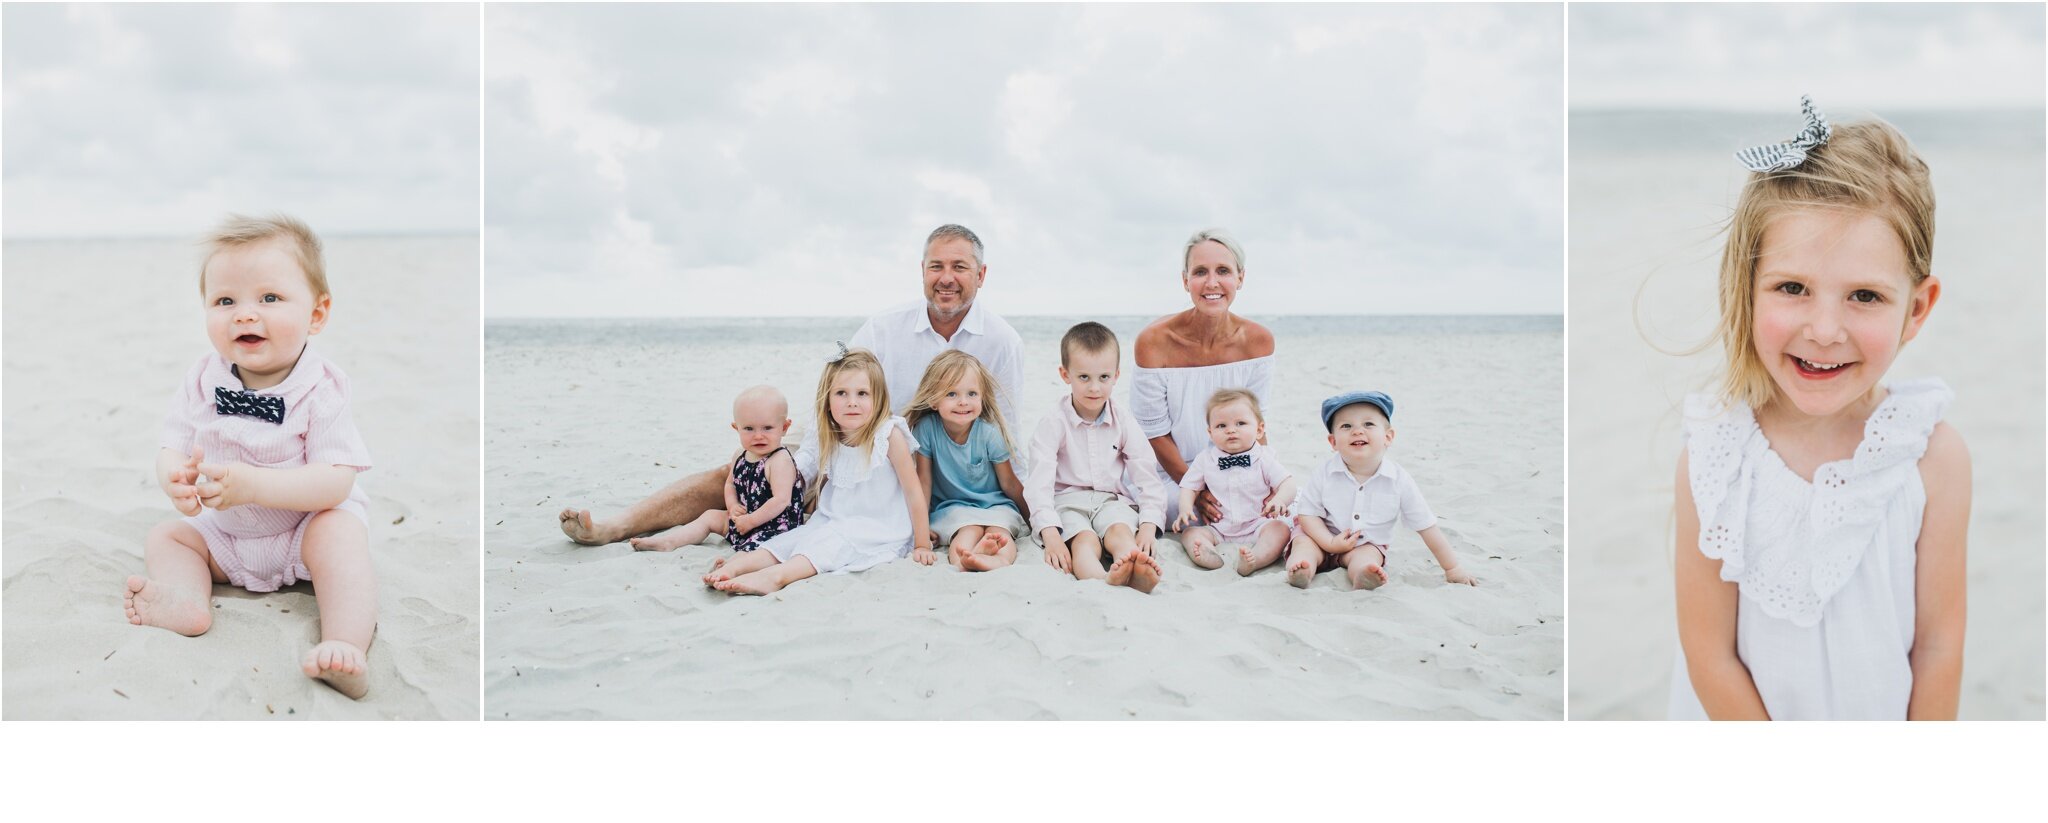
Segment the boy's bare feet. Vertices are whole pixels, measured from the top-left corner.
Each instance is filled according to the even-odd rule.
[[[564,509],[559,515],[561,529],[568,537],[579,544],[590,545],[603,545],[618,541],[619,536],[598,528],[588,510]]]
[[[368,686],[366,656],[362,650],[344,641],[324,641],[309,650],[302,659],[302,671],[309,677],[323,681],[347,697],[359,700],[367,694]]]
[[[1134,551],[1127,558],[1131,571],[1129,586],[1143,593],[1151,593],[1159,581],[1162,573],[1162,568],[1152,556],[1141,551]]]
[[[1316,570],[1308,557],[1296,557],[1289,560],[1286,569],[1287,582],[1294,587],[1304,589],[1308,587],[1312,581]]]
[[[1105,581],[1109,586],[1127,586],[1131,584],[1134,568],[1132,557],[1143,554],[1141,552],[1133,552],[1125,557],[1114,560],[1108,569]]]
[[[727,579],[722,579],[711,585],[716,589],[731,595],[749,595],[760,596],[774,593],[783,587],[777,576],[758,571]]]
[[[124,596],[124,609],[130,624],[165,628],[185,636],[196,636],[204,633],[210,628],[211,614],[207,596],[197,596],[190,592],[178,590],[164,583],[140,576],[131,575],[127,578]]]
[[[1380,563],[1369,562],[1359,567],[1351,569],[1349,576],[1354,590],[1373,590],[1386,583],[1389,579]]]

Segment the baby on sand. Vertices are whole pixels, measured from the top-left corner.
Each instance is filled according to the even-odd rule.
[[[144,546],[147,576],[129,576],[124,597],[127,620],[195,637],[209,630],[212,620],[211,585],[225,582],[256,592],[271,592],[305,579],[314,583],[322,640],[302,656],[302,671],[359,700],[368,690],[367,653],[376,625],[375,575],[368,544],[366,497],[354,479],[372,464],[352,419],[348,378],[307,344],[330,318],[331,302],[319,240],[305,224],[285,216],[257,219],[232,216],[210,236],[200,279],[206,331],[215,352],[202,357],[181,381],[164,426],[155,477],[182,517],[153,527]]]

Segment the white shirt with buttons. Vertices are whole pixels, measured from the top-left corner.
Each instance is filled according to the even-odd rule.
[[[1417,533],[1435,525],[1436,519],[1410,474],[1391,458],[1383,458],[1378,470],[1373,476],[1358,478],[1351,473],[1340,456],[1333,454],[1314,471],[1305,476],[1291,510],[1292,515],[1320,517],[1333,535],[1348,530],[1361,531],[1361,541],[1385,546],[1390,544],[1396,521]]]

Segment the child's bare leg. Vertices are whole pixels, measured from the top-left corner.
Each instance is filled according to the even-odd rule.
[[[226,576],[211,559],[203,537],[195,528],[183,521],[174,520],[160,523],[149,532],[145,544],[146,576],[128,576],[123,606],[130,624],[162,627],[187,636],[197,636],[209,630],[211,622],[211,584],[216,580],[225,582]]]
[[[1311,582],[1316,571],[1323,562],[1324,554],[1311,538],[1304,534],[1294,536],[1286,565],[1287,583],[1298,588],[1307,588]]]
[[[972,571],[987,571],[1011,565],[1015,561],[1016,552],[1014,540],[1005,528],[987,527],[983,536],[964,559],[963,568]]]
[[[302,669],[307,676],[319,679],[352,699],[361,699],[368,690],[367,651],[376,627],[376,579],[368,543],[367,527],[356,515],[340,510],[329,510],[315,514],[306,529],[301,546],[301,558],[311,575],[321,622],[321,641],[302,657]]]
[[[713,533],[724,534],[728,527],[728,516],[726,510],[713,510],[705,512],[695,520],[649,537],[637,537],[627,540],[635,551],[671,551],[682,546],[699,544]]]
[[[714,587],[731,595],[766,595],[778,591],[789,584],[816,575],[816,569],[807,557],[798,556],[787,562],[779,563],[727,580],[719,581]]]
[[[1181,542],[1191,562],[1199,568],[1213,570],[1222,567],[1222,558],[1213,550],[1217,544],[1217,534],[1212,528],[1205,526],[1193,526],[1183,532]]]
[[[1081,531],[1067,540],[1071,555],[1074,576],[1081,580],[1101,579],[1108,575],[1101,561],[1102,544],[1094,531]]]
[[[767,549],[757,548],[751,551],[738,553],[716,561],[712,567],[702,578],[705,585],[716,588],[717,583],[773,566],[778,562]]]
[[[982,538],[984,529],[980,526],[963,526],[953,534],[949,543],[948,556],[949,563],[968,571],[965,560],[974,553],[974,545]]]
[[[1385,558],[1378,548],[1369,544],[1362,544],[1347,553],[1345,564],[1348,576],[1354,590],[1373,590],[1384,584],[1389,580],[1384,568]]]
[[[1155,559],[1137,549],[1134,530],[1123,524],[1117,524],[1110,527],[1104,536],[1104,543],[1114,562],[1106,578],[1111,585],[1125,585],[1148,594],[1157,584],[1162,570]]]
[[[1247,576],[1276,562],[1286,547],[1290,530],[1285,524],[1277,521],[1267,521],[1257,532],[1251,545],[1240,548],[1237,572],[1242,576]]]

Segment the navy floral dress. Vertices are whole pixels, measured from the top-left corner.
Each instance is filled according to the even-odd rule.
[[[771,538],[795,528],[801,523],[805,479],[799,474],[795,477],[790,504],[776,517],[741,536],[729,522],[726,537],[736,551],[752,551]],[[731,470],[731,476],[739,502],[747,512],[757,511],[774,496],[766,473],[766,464],[776,452],[772,452],[759,462],[749,463],[744,452],[736,458]],[[777,448],[777,452],[786,452],[787,448]]]

